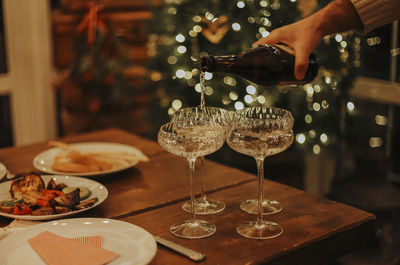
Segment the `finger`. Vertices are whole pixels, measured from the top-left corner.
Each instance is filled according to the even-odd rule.
[[[272,31],[268,36],[261,39],[260,39],[252,44],[253,47],[257,46],[261,44],[275,44],[283,41],[281,40],[280,39],[279,35],[276,31]]]
[[[308,54],[301,52],[296,51],[295,60],[295,78],[298,80],[303,80],[305,76],[308,66],[309,61]]]

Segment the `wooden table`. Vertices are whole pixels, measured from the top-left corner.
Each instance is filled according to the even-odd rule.
[[[138,225],[150,232],[205,253],[207,257],[203,264],[322,264],[355,250],[373,238],[375,216],[370,213],[320,197],[308,194],[303,191],[265,179],[264,188],[266,196],[279,200],[284,206],[284,210],[280,213],[264,218],[277,222],[283,226],[285,232],[278,238],[267,240],[254,240],[245,238],[236,233],[235,227],[245,221],[254,220],[257,216],[244,213],[239,207],[241,201],[255,197],[257,192],[256,176],[251,174],[210,161],[206,163],[207,177],[206,189],[210,197],[224,201],[228,207],[222,212],[214,215],[199,216],[216,224],[217,232],[210,237],[194,240],[175,238],[168,230],[172,224],[189,218],[189,215],[181,209],[182,202],[189,198],[188,166],[186,160],[166,152],[157,143],[118,129],[108,129],[89,133],[65,137],[61,140],[68,143],[91,141],[100,141],[115,142],[132,145],[140,149],[150,158],[150,162],[140,163],[133,168],[112,175],[95,178],[107,187],[110,195],[103,204],[78,217],[101,217],[118,219]],[[0,160],[12,172],[20,172],[34,170],[32,160],[37,154],[49,148],[45,142],[33,145],[0,149]],[[159,246],[155,257],[151,264],[192,264],[193,262],[163,247]],[[8,225],[12,220],[1,217],[0,226]]]

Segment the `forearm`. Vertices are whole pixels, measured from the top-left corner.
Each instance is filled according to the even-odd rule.
[[[362,31],[363,25],[361,20],[354,6],[350,0],[335,0],[322,9],[318,12],[310,16],[309,19],[314,23],[316,30],[323,36],[339,32],[345,32],[343,31],[353,30]]]
[[[359,15],[362,21],[363,25],[362,33],[367,33],[373,29],[383,25],[394,21],[400,18],[400,0],[351,0]]]

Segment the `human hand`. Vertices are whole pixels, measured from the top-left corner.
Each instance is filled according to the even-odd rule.
[[[323,35],[317,27],[318,23],[316,23],[314,15],[294,23],[275,29],[267,36],[253,43],[253,47],[262,44],[275,44],[282,43],[287,45],[293,49],[295,53],[295,77],[298,81],[304,79],[307,69],[309,61],[309,56],[317,47],[322,39]]]

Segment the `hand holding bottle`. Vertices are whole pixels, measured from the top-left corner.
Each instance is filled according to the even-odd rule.
[[[295,52],[295,64],[294,77],[298,80],[303,80],[305,76],[308,67],[309,61],[309,56],[317,47],[321,40],[322,36],[315,28],[315,24],[310,20],[305,19],[297,22],[277,29],[273,31],[266,37],[259,40],[253,44],[253,47],[257,46],[261,44],[268,44],[273,45],[279,43],[283,43],[292,48]]]
[[[335,0],[325,7],[312,15],[296,22],[273,30],[268,36],[257,41],[253,45],[267,44],[274,45],[272,44],[282,43],[287,45],[295,51],[295,66],[294,75],[297,80],[303,80],[309,64],[309,56],[317,47],[324,36],[334,33],[341,32],[353,29],[362,31],[363,25],[357,12],[350,0]]]

